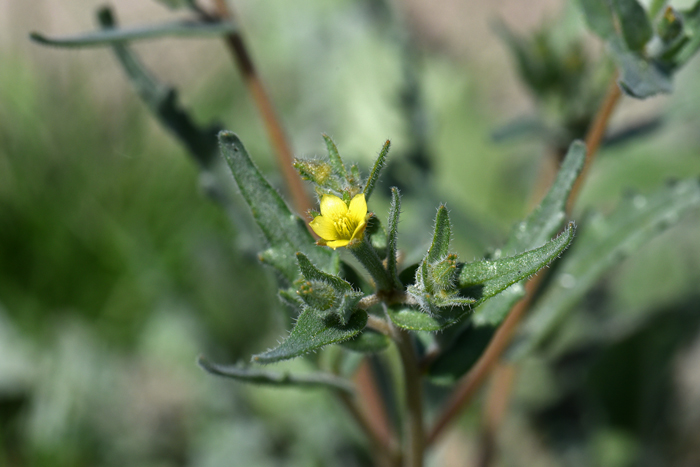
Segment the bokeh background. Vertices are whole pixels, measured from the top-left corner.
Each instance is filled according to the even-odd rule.
[[[274,278],[255,259],[262,241],[242,206],[227,212],[205,195],[198,167],[138,100],[109,48],[58,50],[29,42],[30,30],[58,36],[94,29],[98,2],[90,0],[0,0],[0,466],[287,466],[368,465],[361,435],[326,393],[253,388],[209,377],[194,364],[199,353],[221,362],[235,362],[275,344],[290,324],[275,296]],[[603,46],[587,34],[574,4],[565,1],[367,0],[236,0],[233,4],[252,53],[298,156],[323,155],[322,132],[333,136],[346,160],[358,162],[366,172],[386,138],[392,139],[391,165],[376,193],[398,183],[405,196],[399,248],[416,259],[430,237],[435,207],[445,201],[456,219],[455,249],[463,259],[478,258],[502,243],[512,225],[527,213],[549,148],[543,139],[531,136],[497,142],[493,133],[513,119],[543,111],[518,77],[511,54],[492,26],[499,19],[524,36],[544,26],[556,29],[561,42],[580,35],[591,58],[604,56]],[[498,465],[689,465],[700,464],[700,218],[696,211],[614,268],[576,312],[607,331],[574,350],[527,362],[517,381],[511,409],[499,437]],[[624,99],[611,129],[658,118],[653,130],[603,150],[573,217],[595,208],[607,213],[629,192],[648,193],[668,180],[700,175],[700,63],[696,59],[676,77],[674,95],[639,101]],[[162,39],[133,46],[157,77],[178,89],[183,105],[201,125],[217,121],[240,135],[256,162],[281,191],[285,191],[258,114],[222,41],[214,39]],[[473,465],[479,453],[480,401],[431,456],[435,466]],[[122,25],[137,25],[188,16],[150,0],[122,0],[113,4]],[[389,201],[378,195],[370,208],[383,216]],[[309,365],[300,359],[283,366],[303,371]],[[622,314],[634,325],[611,327]]]

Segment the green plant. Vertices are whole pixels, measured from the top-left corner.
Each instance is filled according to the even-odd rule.
[[[323,388],[332,391],[369,437],[377,464],[423,466],[425,452],[463,410],[508,347],[510,361],[516,362],[542,348],[574,305],[621,256],[631,252],[700,203],[700,186],[697,179],[682,180],[649,196],[632,198],[607,217],[592,214],[579,221],[581,235],[574,241],[575,226],[569,220],[581,186],[601,144],[613,110],[624,93],[638,99],[671,90],[671,78],[700,46],[697,35],[700,4],[680,12],[655,1],[648,12],[635,0],[581,1],[590,28],[608,42],[620,72],[604,95],[584,71],[583,47],[573,47],[558,55],[543,31],[531,42],[522,44],[504,29],[502,34],[513,49],[523,80],[541,103],[556,102],[555,118],[547,117],[547,143],[553,148],[558,169],[554,179],[543,181],[548,193],[530,215],[514,227],[505,244],[485,259],[461,262],[450,247],[454,229],[446,205],[438,206],[431,243],[419,262],[405,263],[399,250],[399,222],[402,200],[399,190],[391,187],[389,212],[385,218],[369,210],[381,171],[387,164],[390,145],[387,140],[366,179],[357,165],[346,165],[332,139],[324,135],[328,158],[291,161],[291,153],[241,36],[224,2],[217,2],[217,13],[208,13],[192,2],[168,2],[173,7],[190,8],[197,21],[135,30],[118,29],[109,9],[100,11],[102,30],[86,36],[57,40],[34,34],[32,38],[47,45],[68,46],[110,45],[140,95],[157,118],[181,140],[206,174],[215,172],[220,151],[267,245],[258,257],[275,271],[292,330],[278,346],[253,356],[251,365],[220,366],[200,357],[199,364],[209,372],[252,384]],[[214,126],[200,129],[177,102],[176,93],[153,79],[126,44],[132,41],[161,35],[224,35],[263,116],[295,204],[291,208],[257,168],[237,135]],[[393,346],[400,362],[402,379],[388,404],[403,399],[401,436],[368,415],[362,407],[362,390],[351,381],[357,370],[354,351],[376,356]],[[433,424],[427,429],[425,381],[456,386]],[[309,355],[316,372],[299,374],[262,369],[257,366]],[[316,212],[298,178],[288,174],[292,165],[312,185],[320,202]],[[221,186],[212,185],[208,193],[227,208],[235,205]],[[528,309],[531,315],[514,343],[510,342],[516,327]],[[588,97],[583,106],[571,100],[583,90]],[[328,358],[313,358],[313,352],[328,349]],[[552,263],[553,273],[534,275]],[[293,211],[311,215],[310,223]],[[340,353],[332,350],[335,343],[344,349]],[[585,143],[571,140],[585,136]]]

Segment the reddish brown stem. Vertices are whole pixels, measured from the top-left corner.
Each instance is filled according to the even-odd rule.
[[[296,209],[302,214],[308,212],[313,206],[300,178],[293,168],[293,153],[282,126],[249,53],[241,33],[237,31],[226,36],[226,40],[232,55],[250,93],[261,115],[270,140],[278,160],[279,165]],[[226,0],[215,0],[216,13],[220,18],[233,19],[233,15]]]
[[[492,339],[487,348],[471,371],[465,375],[451,396],[446,406],[428,435],[427,442],[429,446],[438,439],[445,429],[461,412],[469,403],[474,395],[497,365],[501,355],[508,345],[515,330],[529,308],[533,296],[537,290],[545,273],[542,271],[525,285],[526,293],[525,297],[515,305]],[[617,73],[612,79],[605,96],[592,122],[586,137],[587,154],[583,169],[572,190],[567,201],[567,213],[570,213],[602,142],[611,116],[621,97],[621,92],[617,83]],[[510,391],[504,390],[499,392],[507,398]]]

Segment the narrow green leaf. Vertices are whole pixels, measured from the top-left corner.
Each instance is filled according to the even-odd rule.
[[[652,27],[644,7],[636,0],[612,0],[612,5],[618,17],[622,35],[629,49],[633,51],[641,51],[653,35]]]
[[[301,313],[294,328],[286,339],[277,347],[252,357],[253,362],[266,364],[297,357],[316,350],[327,345],[341,342],[351,339],[363,330],[367,321],[367,313],[361,310],[354,313],[346,325],[341,325],[337,317],[331,316],[324,318],[319,316],[310,309],[306,309]]]
[[[265,179],[250,158],[242,143],[234,133],[225,131],[219,134],[220,149],[228,164],[243,196],[250,207],[254,218],[264,235],[271,248],[269,257],[274,257],[273,264],[290,284],[300,275],[296,258],[296,252],[302,252],[317,265],[324,270],[335,273],[338,267],[338,257],[329,250],[316,247],[313,239],[306,227],[304,221],[292,212],[277,192]]]
[[[398,277],[397,262],[397,247],[398,225],[400,212],[401,202],[399,191],[397,187],[392,187],[391,190],[392,198],[389,215],[388,224],[387,258],[387,270],[390,277],[394,282],[394,287],[399,290],[403,288],[403,287]]]
[[[337,147],[331,138],[327,135],[323,133],[323,137],[327,147],[330,162],[333,172],[339,177],[343,180],[347,180],[347,172],[342,160],[339,154]]]
[[[653,96],[660,93],[670,93],[672,90],[672,84],[671,77],[668,72],[659,67],[654,61],[646,59],[638,53],[629,50],[619,38],[613,38],[610,42],[610,47],[614,58],[620,69],[620,76],[618,83],[623,91],[629,96],[641,99]]]
[[[351,285],[346,281],[335,275],[328,274],[320,270],[313,265],[306,255],[298,251],[296,255],[300,271],[306,280],[312,281],[320,281],[327,282],[340,292],[348,292],[353,290]]]
[[[603,39],[607,39],[615,34],[615,28],[613,14],[608,0],[579,0],[582,8],[587,25],[592,31]]]
[[[381,171],[384,167],[386,163],[387,158],[390,147],[390,142],[391,141],[387,140],[382,148],[378,157],[370,174],[364,189],[363,191],[365,195],[366,200],[369,200],[377,182],[379,178]]]
[[[234,379],[246,383],[269,386],[286,387],[319,388],[323,388],[341,391],[354,395],[354,389],[352,383],[348,380],[329,373],[322,373],[292,374],[288,372],[274,372],[257,369],[248,368],[241,365],[221,365],[209,362],[204,357],[200,356],[197,360],[197,364],[204,370],[209,373],[215,375]]]
[[[231,22],[207,22],[181,21],[178,22],[124,29],[101,30],[74,36],[55,38],[48,37],[36,32],[30,33],[30,38],[40,44],[50,46],[68,48],[79,48],[105,46],[114,44],[166,37],[215,37],[236,32],[237,26]]]
[[[532,249],[541,245],[554,235],[559,229],[565,217],[565,209],[569,194],[584,164],[586,149],[585,145],[579,141],[575,141],[570,147],[554,182],[548,193],[537,208],[522,222],[516,226],[511,236],[503,249],[509,255]],[[524,287],[520,284],[506,290],[497,297],[482,306],[472,318],[476,325],[498,325],[505,317],[512,307],[524,294]]]
[[[433,240],[424,261],[431,263],[441,260],[449,254],[449,246],[451,238],[451,225],[447,208],[442,204],[438,209],[435,222],[435,227]]]
[[[523,327],[519,343],[513,353],[517,356],[525,355],[539,346],[607,270],[619,263],[621,258],[638,250],[642,245],[679,220],[688,210],[700,208],[700,180],[690,179],[665,188],[649,196],[637,195],[628,200],[606,219],[601,216],[594,217],[582,229],[580,237],[563,262],[546,293],[540,300]]]
[[[560,235],[543,246],[520,254],[515,256],[496,260],[487,260],[463,265],[458,277],[459,286],[464,288],[464,294],[473,298],[475,307],[496,296],[518,282],[534,274],[558,257],[569,245],[573,239],[575,230],[574,224],[569,224],[568,228]],[[405,307],[401,308],[389,309],[389,315],[393,322],[400,327],[412,330],[436,331],[451,325],[464,318],[471,310],[458,307],[448,308],[442,311],[440,315],[431,315]],[[522,287],[519,283],[516,288]],[[477,314],[481,311],[477,309]]]
[[[213,162],[218,160],[217,134],[221,129],[219,125],[214,125],[208,128],[200,128],[180,105],[175,90],[159,82],[145,67],[129,47],[123,43],[112,43],[112,49],[137,94],[160,123],[179,139],[202,168],[210,169]],[[112,10],[107,7],[99,9],[97,16],[99,23],[103,28],[108,29],[115,27],[116,23]]]

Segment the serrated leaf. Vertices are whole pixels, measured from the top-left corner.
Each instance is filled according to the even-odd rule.
[[[114,44],[166,37],[215,37],[234,33],[238,29],[236,25],[230,21],[212,22],[181,21],[177,22],[130,28],[100,30],[73,36],[59,37],[48,37],[42,34],[35,32],[30,33],[30,38],[40,44],[50,46],[68,48],[79,48],[105,46]]]
[[[316,247],[314,241],[303,220],[292,212],[278,193],[266,180],[252,161],[239,138],[232,132],[223,131],[219,135],[220,149],[228,164],[243,196],[251,209],[254,219],[262,231],[271,248],[262,254],[262,258],[278,269],[289,284],[300,276],[296,258],[296,252],[302,252],[318,266],[327,271],[336,273],[338,266],[338,256],[329,250]]]
[[[555,259],[566,249],[573,239],[575,228],[572,224],[560,235],[543,246],[512,257],[495,260],[487,260],[463,265],[458,277],[458,286],[469,289],[465,292],[472,296],[475,306],[485,302],[520,281],[534,274]],[[456,307],[443,309],[439,315],[429,315],[420,311],[406,307],[402,308],[389,309],[389,315],[393,322],[400,327],[413,330],[437,331],[455,323],[467,316],[470,310]]]
[[[606,219],[597,215],[582,230],[580,237],[563,262],[546,293],[540,300],[524,325],[514,355],[521,356],[536,348],[556,327],[573,307],[607,270],[620,262],[621,258],[637,250],[645,243],[669,226],[675,224],[686,211],[700,208],[700,183],[696,178],[667,187],[649,196],[637,195],[628,200]]]
[[[367,320],[367,313],[361,309],[355,312],[346,325],[342,325],[337,317],[333,316],[323,317],[318,316],[313,310],[306,309],[300,315],[294,328],[286,339],[277,347],[252,357],[253,362],[265,364],[293,358],[309,353],[328,345],[348,340],[359,334],[365,327]]]
[[[372,353],[377,353],[387,348],[390,343],[390,339],[385,335],[367,328],[366,330],[361,333],[352,339],[344,342],[341,345],[346,348],[355,352]]]
[[[586,149],[585,145],[579,141],[575,141],[570,147],[552,186],[540,204],[524,221],[517,225],[503,250],[510,255],[537,247],[553,236],[559,229],[565,217],[565,209],[569,194],[582,168],[585,159]],[[478,325],[498,325],[505,317],[512,307],[524,294],[524,288],[521,284],[505,291],[481,307],[471,319]]]
[[[387,140],[381,150],[376,160],[372,170],[368,178],[367,182],[363,191],[365,195],[365,199],[369,200],[377,182],[379,178],[382,169],[385,167],[387,158],[391,142]],[[354,170],[352,175],[355,175]]]
[[[629,50],[620,38],[613,38],[610,42],[610,47],[614,58],[620,69],[620,76],[618,83],[623,91],[629,96],[641,99],[653,96],[660,93],[670,93],[672,90],[672,82],[669,73],[661,68],[652,60],[648,60],[638,53]]]
[[[613,14],[608,0],[579,0],[582,8],[587,25],[591,30],[603,39],[607,39],[611,37],[615,34],[615,28]]]
[[[395,289],[402,289],[402,285],[398,278],[397,261],[397,248],[398,226],[400,212],[401,202],[400,196],[398,188],[392,186],[391,190],[392,198],[389,215],[388,224],[387,253],[387,271],[390,277],[394,282]]]
[[[612,0],[612,5],[618,18],[622,35],[628,48],[633,51],[641,51],[653,35],[652,27],[646,12],[640,3],[636,0]]]
[[[196,362],[202,369],[211,374],[234,379],[241,382],[266,386],[289,387],[316,388],[324,388],[342,391],[353,395],[354,391],[352,383],[348,380],[329,373],[320,373],[292,374],[288,372],[274,372],[250,368],[240,365],[221,365],[210,362],[200,356]]]

